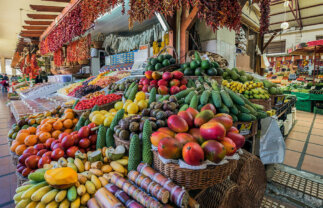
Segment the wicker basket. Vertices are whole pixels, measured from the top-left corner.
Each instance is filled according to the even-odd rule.
[[[258,126],[258,120],[254,121],[248,122],[243,122],[237,121],[239,122],[234,122],[233,125],[234,126],[239,130],[240,134],[241,134],[246,137],[248,138],[256,135],[257,134]],[[242,128],[244,127],[250,127],[248,131],[248,128]],[[241,129],[242,131],[242,132],[240,131]],[[246,130],[243,130],[244,129]]]
[[[232,181],[228,179],[221,183],[217,184],[214,186],[203,191],[199,194],[195,198],[202,208],[237,208],[240,202],[239,197],[240,194],[239,191],[237,184]]]
[[[265,192],[267,180],[266,182],[266,175],[264,166],[258,157],[255,156],[243,149],[244,154],[240,155],[240,159],[238,162],[237,167],[233,174],[229,177],[235,182],[236,182],[239,187],[239,192],[241,193],[240,198],[240,202],[239,207],[248,207],[253,208],[260,207],[261,202]]]
[[[18,166],[17,165],[19,162],[18,163],[19,157],[16,153],[10,151],[11,158],[14,165],[14,166]]]
[[[158,52],[157,57],[161,54],[167,49],[173,49],[175,55],[176,63],[165,67],[163,67],[159,70],[157,71],[164,72],[171,72],[181,67],[180,66],[178,63],[178,56],[176,51],[174,47],[170,46],[167,46],[165,47],[159,51],[159,54]]]
[[[215,185],[215,184],[220,183],[233,173],[232,172],[236,169],[237,161],[235,160],[229,160],[229,162],[223,165],[215,166],[208,166],[207,169],[195,170],[180,168],[178,164],[168,163],[170,164],[164,164],[160,159],[158,155],[157,151],[153,151],[154,168],[164,175],[172,180],[179,185],[184,187],[188,190],[203,189],[208,188]]]
[[[20,173],[16,172],[17,180],[17,187],[19,187],[24,183],[30,180],[28,178],[21,175]]]
[[[120,138],[115,134],[113,135],[115,140],[115,144],[116,146],[120,145],[124,146],[126,150],[129,150],[130,142],[130,140],[124,140]]]
[[[271,106],[271,98],[267,99],[249,99],[250,102],[264,106],[264,110],[267,111],[268,111],[272,109]]]
[[[63,74],[75,74],[80,71],[80,70],[82,66],[80,65],[73,65],[75,66],[65,67],[61,67],[60,69],[60,73]]]
[[[280,106],[283,104],[284,104],[285,96],[286,95],[271,95],[271,107]]]
[[[219,64],[220,68],[227,68],[228,66],[228,62],[225,58],[220,55],[215,53],[209,52],[197,51],[199,52],[201,56],[206,55],[210,61],[217,62]],[[189,62],[195,59],[194,54],[195,51],[193,50],[186,52],[186,62]]]

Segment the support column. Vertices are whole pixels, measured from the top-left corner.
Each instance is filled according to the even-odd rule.
[[[12,68],[12,75],[17,75],[16,68]]]
[[[6,73],[5,62],[5,57],[1,57],[1,74],[2,74]]]

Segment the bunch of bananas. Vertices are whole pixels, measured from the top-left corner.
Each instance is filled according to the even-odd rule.
[[[257,82],[250,81],[243,83],[237,81],[233,81],[229,82],[227,80],[223,80],[222,83],[222,85],[227,87],[228,88],[237,93],[242,93],[246,91],[247,90],[251,90],[257,88],[264,88],[263,84],[264,83],[260,82],[255,83]]]

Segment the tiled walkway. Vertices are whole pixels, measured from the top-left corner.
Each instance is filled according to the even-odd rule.
[[[11,158],[9,153],[9,149],[7,141],[7,135],[10,128],[14,121],[10,114],[9,109],[6,105],[7,100],[6,95],[4,95],[0,91],[0,208],[10,208],[15,207],[12,199],[15,192],[17,179],[15,173],[15,168],[12,164]]]
[[[285,159],[284,164],[297,169],[317,174],[323,176],[323,115],[315,114],[301,111],[297,111],[297,118],[296,123],[291,132],[285,141],[286,143]]]

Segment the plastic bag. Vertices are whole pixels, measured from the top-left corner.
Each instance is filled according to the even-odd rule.
[[[266,164],[281,163],[284,161],[285,153],[285,143],[276,119],[275,120],[272,116],[261,120],[261,124],[262,130],[261,128],[260,145],[260,151],[259,149],[260,158],[263,164]]]

